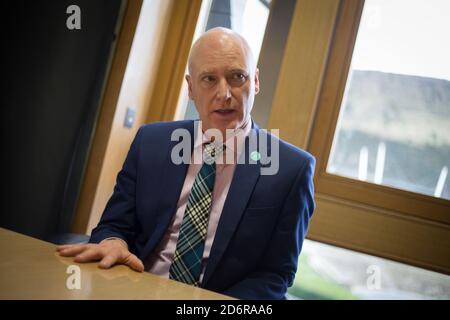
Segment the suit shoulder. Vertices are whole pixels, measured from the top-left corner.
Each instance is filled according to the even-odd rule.
[[[312,154],[307,151],[289,143],[285,141],[280,139],[280,149],[282,145],[286,150],[286,152],[288,152],[293,155],[293,156],[301,159],[306,161],[315,163],[315,158]]]
[[[145,124],[140,127],[139,130],[143,135],[152,134],[160,135],[161,134],[171,134],[173,130],[178,129],[187,129],[193,125],[193,120],[180,120],[178,121],[162,121]]]
[[[268,134],[271,138],[272,139],[277,139],[279,142],[279,146],[280,156],[292,159],[294,159],[301,162],[305,162],[315,164],[315,158],[311,153],[292,144],[269,133]]]

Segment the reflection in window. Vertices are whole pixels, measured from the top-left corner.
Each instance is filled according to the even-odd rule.
[[[380,258],[332,246],[309,240],[305,240],[299,261],[298,272],[293,285],[288,291],[289,297],[293,299],[297,298],[311,300],[327,299],[340,300],[350,300],[359,299],[363,300],[430,299],[450,299],[450,276],[422,269]]]
[[[215,27],[225,27],[233,30],[241,34],[248,41],[257,61],[261,48],[267,22],[269,11],[270,0],[212,0],[208,14],[205,31]],[[182,94],[184,98],[180,107],[185,110],[184,119],[198,119],[198,114],[192,101],[187,99],[187,93],[184,87]]]
[[[331,173],[352,178],[443,198],[450,199],[450,178],[448,172],[450,165],[450,64],[447,59],[450,55],[450,43],[447,36],[450,31],[450,20],[446,17],[450,9],[450,0],[395,0],[366,0],[357,39],[354,50],[351,67],[327,169]]]

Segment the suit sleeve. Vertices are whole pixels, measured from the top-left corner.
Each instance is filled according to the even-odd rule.
[[[284,299],[287,290],[293,283],[297,268],[298,259],[311,217],[315,208],[313,180],[315,161],[311,155],[303,166],[301,167],[287,197],[283,207],[274,232],[271,238],[269,247],[258,269],[248,275],[245,279],[234,285],[223,293],[241,299]]]
[[[132,143],[122,168],[117,177],[113,193],[106,206],[99,223],[95,229],[93,229],[89,242],[94,243],[98,243],[107,238],[120,238],[129,244],[133,242],[134,236],[136,232],[135,213],[135,190],[137,171],[137,165],[139,154],[139,148],[142,132],[142,127],[137,133]]]

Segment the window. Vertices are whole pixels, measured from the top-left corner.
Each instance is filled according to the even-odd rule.
[[[304,0],[296,4],[268,126],[269,129],[280,128],[280,137],[309,151],[316,157],[315,186],[316,209],[307,235],[308,239],[450,275],[450,202],[448,198],[448,184],[449,148],[446,142],[448,138],[448,105],[436,101],[448,101],[448,79],[437,73],[448,70],[446,42],[449,27],[440,14],[447,11],[448,5],[445,1],[363,1],[359,0],[317,1]],[[408,16],[418,11],[424,14],[419,18],[411,18],[423,28],[410,33],[407,24]],[[436,121],[431,133],[410,135],[409,126],[414,123],[416,132],[429,127],[430,118]],[[430,150],[429,143],[433,145],[432,153],[416,155],[418,143],[427,144],[425,151]],[[431,59],[438,61],[437,67],[428,67],[426,72],[417,68]],[[384,116],[382,105],[383,99],[389,101],[391,107]],[[429,79],[419,86],[427,89],[426,93],[417,89],[417,82],[423,78]],[[376,52],[386,41],[390,44],[389,51]],[[397,55],[406,67],[413,66],[415,70],[401,70]],[[417,57],[424,52],[432,53],[425,62]],[[432,23],[426,23],[427,10],[435,16]],[[399,78],[411,80],[407,86],[399,83]],[[396,93],[399,88],[405,90],[399,99]],[[420,32],[434,32],[426,37],[422,37]],[[419,51],[415,42],[421,39],[420,46],[424,47]],[[429,170],[420,168],[421,172],[414,172],[420,164]],[[363,40],[374,46],[366,49]],[[401,128],[400,133],[386,131]],[[400,2],[400,9],[391,9]],[[378,80],[381,74],[388,79]],[[412,121],[410,115],[415,114],[416,120]],[[424,50],[433,45],[433,51]],[[385,24],[390,27],[382,32]],[[440,40],[437,34],[444,34]]]
[[[450,199],[450,177],[447,172],[450,167],[450,64],[448,60],[450,53],[450,44],[448,37],[450,22],[447,18],[447,14],[450,10],[450,2],[445,0],[424,1],[420,0],[366,0],[359,28],[337,127],[326,172],[343,176],[443,198]]]

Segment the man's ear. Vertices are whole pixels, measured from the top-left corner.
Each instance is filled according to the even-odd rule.
[[[255,79],[254,77],[255,85],[255,94],[258,94],[260,89],[259,73],[259,69],[257,68],[256,67],[255,74]]]
[[[192,80],[190,76],[191,75],[186,74],[185,77],[186,80],[188,85],[188,94],[189,98],[193,100],[192,84]]]

